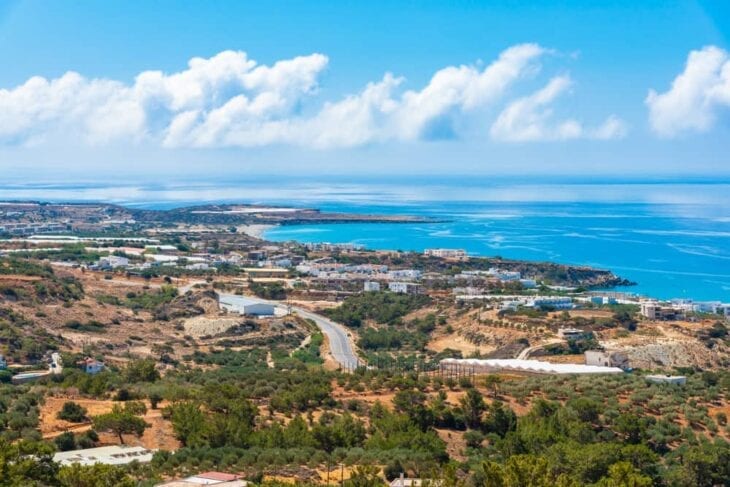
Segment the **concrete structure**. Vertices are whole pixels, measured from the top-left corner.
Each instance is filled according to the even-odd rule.
[[[615,298],[608,296],[593,296],[589,299],[591,303],[597,305],[608,305],[617,304],[617,300]]]
[[[155,487],[187,487],[205,485],[213,485],[219,487],[246,487],[249,482],[242,480],[242,476],[233,474],[211,471],[200,473],[183,479],[175,480],[155,485]]]
[[[440,248],[438,249],[427,249],[424,251],[424,255],[442,258],[453,258],[462,259],[467,257],[466,251],[462,249],[448,249]]]
[[[246,268],[242,269],[252,278],[286,278],[289,273],[289,269],[279,268]]]
[[[387,275],[389,279],[396,280],[420,280],[422,273],[420,270],[412,269],[398,269],[396,270],[390,270]]]
[[[83,369],[87,374],[94,375],[102,371],[105,367],[104,363],[92,358],[87,358],[82,361],[82,365]]]
[[[519,279],[520,284],[525,288],[527,289],[531,289],[537,287],[537,283],[536,280],[532,279]]]
[[[380,283],[376,281],[366,281],[364,282],[364,286],[363,288],[365,292],[376,292],[380,291]]]
[[[532,300],[531,306],[538,308],[570,309],[574,307],[571,297],[537,297]]]
[[[497,279],[504,282],[518,281],[522,278],[520,272],[508,271],[503,271],[499,269],[495,268],[491,268],[487,271],[487,275],[488,275]]]
[[[131,463],[135,461],[142,463],[150,462],[155,451],[139,446],[134,446],[120,445],[118,446],[109,446],[86,449],[61,452],[55,453],[53,458],[54,462],[58,463],[62,466],[74,464],[87,465],[99,464],[114,465],[123,465]]]
[[[648,375],[645,377],[647,381],[655,383],[662,383],[680,385],[686,385],[686,376],[680,376],[658,375]]]
[[[438,486],[442,483],[440,480],[436,480],[417,478],[406,478],[402,473],[400,477],[393,480],[389,483],[389,487],[417,487]]]
[[[417,294],[420,290],[420,285],[408,282],[388,282],[388,289],[392,292],[402,294]]]
[[[512,359],[444,359],[439,363],[440,371],[445,374],[453,373],[458,375],[487,374],[504,371],[540,374],[554,374],[558,375],[569,374],[617,374],[625,372],[617,367],[609,367],[574,364],[556,364],[534,360]]]
[[[561,338],[568,340],[573,340],[583,338],[588,334],[584,330],[573,328],[559,328],[557,334]]]
[[[678,307],[670,306],[664,306],[656,301],[642,301],[640,304],[640,314],[645,318],[652,320],[676,320],[684,318],[684,310]]]
[[[628,357],[625,353],[617,351],[588,350],[584,354],[586,365],[612,367],[618,367],[625,370],[629,369],[629,361]]]
[[[249,297],[225,294],[227,295],[219,295],[219,303],[221,307],[229,311],[251,316],[273,316],[275,309],[274,305]]]
[[[109,256],[101,257],[98,264],[100,268],[104,269],[125,268],[129,266],[129,259],[125,257],[110,255]]]

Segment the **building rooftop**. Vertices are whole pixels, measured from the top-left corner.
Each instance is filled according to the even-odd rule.
[[[610,367],[575,364],[556,364],[534,360],[516,359],[444,359],[439,363],[446,366],[481,367],[498,370],[551,374],[607,374],[624,373],[623,370],[617,367]]]
[[[139,446],[115,445],[87,449],[59,452],[54,454],[54,461],[63,465],[68,465],[76,463],[83,465],[91,465],[97,463],[111,465],[119,465],[126,464],[136,461],[143,463],[150,462],[155,451]]]

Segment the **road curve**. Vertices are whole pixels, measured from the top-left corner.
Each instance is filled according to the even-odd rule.
[[[323,316],[300,307],[295,306],[291,306],[290,309],[305,318],[313,321],[316,325],[328,338],[330,353],[334,359],[343,369],[352,370],[361,365],[359,361],[350,337],[345,327]],[[271,304],[282,310],[286,311],[288,307],[285,302],[267,300],[254,297],[248,297],[259,301]],[[228,295],[224,293],[218,293],[220,298]]]
[[[302,317],[312,320],[322,331],[328,337],[330,353],[337,362],[345,369],[353,369],[358,367],[359,362],[347,331],[343,326],[325,317],[302,308],[293,306],[292,310]]]

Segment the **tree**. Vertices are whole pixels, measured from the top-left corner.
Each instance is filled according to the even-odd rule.
[[[57,419],[65,420],[70,422],[79,423],[87,420],[87,410],[81,406],[77,403],[72,401],[68,401],[63,404],[61,410],[57,414]]]
[[[498,375],[494,374],[490,374],[485,377],[484,382],[485,386],[492,391],[493,398],[497,398],[500,386],[503,381],[502,377]]]
[[[596,487],[651,487],[653,483],[651,478],[643,474],[638,470],[632,466],[630,462],[619,462],[609,466],[609,475],[599,480]]]
[[[181,441],[184,446],[202,446],[207,444],[206,433],[206,420],[198,404],[188,401],[173,404],[167,408],[176,437]]]
[[[58,436],[53,440],[55,444],[59,451],[68,451],[76,449],[76,443],[75,438],[72,432],[66,431]]]
[[[383,485],[383,480],[378,476],[379,470],[377,467],[370,465],[361,465],[356,467],[352,473],[350,478],[344,482],[344,485],[348,487],[375,487]]]
[[[93,417],[94,430],[103,431],[109,431],[118,435],[121,444],[124,444],[123,434],[134,434],[139,437],[141,436],[148,425],[145,421],[134,413],[134,408],[127,409],[118,405],[113,405],[112,412]]]
[[[154,382],[160,378],[160,374],[156,369],[156,364],[154,360],[149,358],[147,359],[137,360],[130,362],[124,372],[125,378],[129,383],[142,382]]]
[[[516,429],[517,423],[517,416],[509,407],[505,407],[500,401],[494,401],[489,406],[487,410],[487,415],[483,425],[486,432],[496,434],[501,437],[504,437],[507,433]]]
[[[58,474],[58,479],[62,487],[132,487],[136,485],[133,479],[129,477],[122,467],[102,464],[95,464],[87,466],[83,466],[78,464],[73,464],[61,468]]]
[[[482,396],[476,389],[469,389],[465,395],[460,400],[460,405],[464,415],[465,421],[468,427],[475,429],[480,428],[482,421],[482,415],[486,408],[486,406]]]
[[[23,440],[12,443],[0,438],[0,486],[54,485],[58,466],[53,460],[54,447],[47,443],[35,442]]]

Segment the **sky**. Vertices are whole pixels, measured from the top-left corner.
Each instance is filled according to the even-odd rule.
[[[384,176],[417,174],[542,175],[719,177],[730,177],[730,1],[562,1],[548,2],[494,1],[251,2],[229,1],[43,1],[5,0],[0,2],[0,170],[4,182],[122,179],[241,178],[255,174]]]

